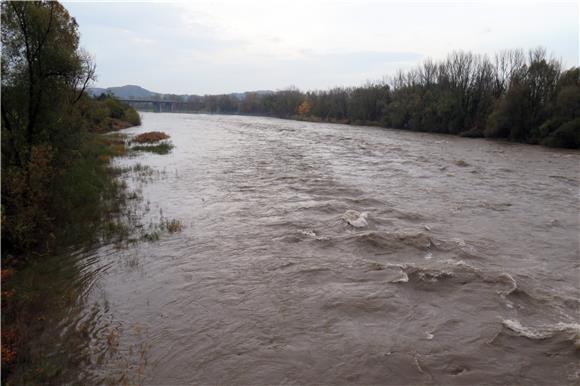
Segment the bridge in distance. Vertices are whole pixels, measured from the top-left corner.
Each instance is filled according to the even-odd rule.
[[[183,102],[169,101],[161,100],[139,99],[118,99],[122,102],[130,105],[135,108],[143,107],[147,105],[152,105],[155,112],[174,112],[175,106],[184,104]]]

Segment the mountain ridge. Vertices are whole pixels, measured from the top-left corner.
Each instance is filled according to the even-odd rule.
[[[109,93],[117,98],[122,99],[174,99],[172,100],[179,99],[184,100],[193,97],[201,97],[201,95],[193,94],[183,94],[161,93],[150,91],[138,85],[126,85],[122,86],[116,86],[104,88],[96,87],[87,88],[87,93],[93,97],[97,97],[104,93]],[[214,94],[217,95],[228,95],[241,100],[249,93],[266,94],[274,93],[270,90],[255,90],[257,91],[235,92],[224,94]]]

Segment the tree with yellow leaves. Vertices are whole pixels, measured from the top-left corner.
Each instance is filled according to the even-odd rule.
[[[310,103],[306,100],[299,105],[297,109],[298,113],[300,116],[304,116],[308,114],[310,111],[311,107]]]

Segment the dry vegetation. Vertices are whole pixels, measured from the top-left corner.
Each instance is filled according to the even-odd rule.
[[[183,223],[179,220],[175,219],[170,219],[172,220],[164,219],[166,220],[162,222],[162,227],[164,227],[169,233],[173,233],[180,232],[184,229],[184,227]]]
[[[164,141],[170,138],[170,136],[164,132],[152,131],[137,135],[131,141],[140,144],[135,146],[131,147],[131,150],[136,151],[143,151],[150,152],[158,154],[167,154],[174,148],[170,141]]]
[[[152,132],[148,132],[137,135],[133,140],[138,143],[143,144],[147,143],[148,144],[154,143],[160,141],[171,138],[170,137],[170,136],[163,132],[153,131]]]

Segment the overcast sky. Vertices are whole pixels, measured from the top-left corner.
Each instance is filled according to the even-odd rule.
[[[268,89],[273,90],[293,85],[302,89],[316,89],[360,84],[368,80],[377,80],[394,73],[397,68],[409,68],[426,58],[443,58],[448,52],[459,49],[488,54],[502,49],[544,46],[568,67],[579,64],[579,1],[319,1],[315,0],[257,1],[193,1],[180,3],[150,2],[119,3],[65,2],[65,6],[78,21],[82,46],[94,55],[97,63],[97,86],[102,87],[136,84],[156,92],[186,94],[209,94]]]

